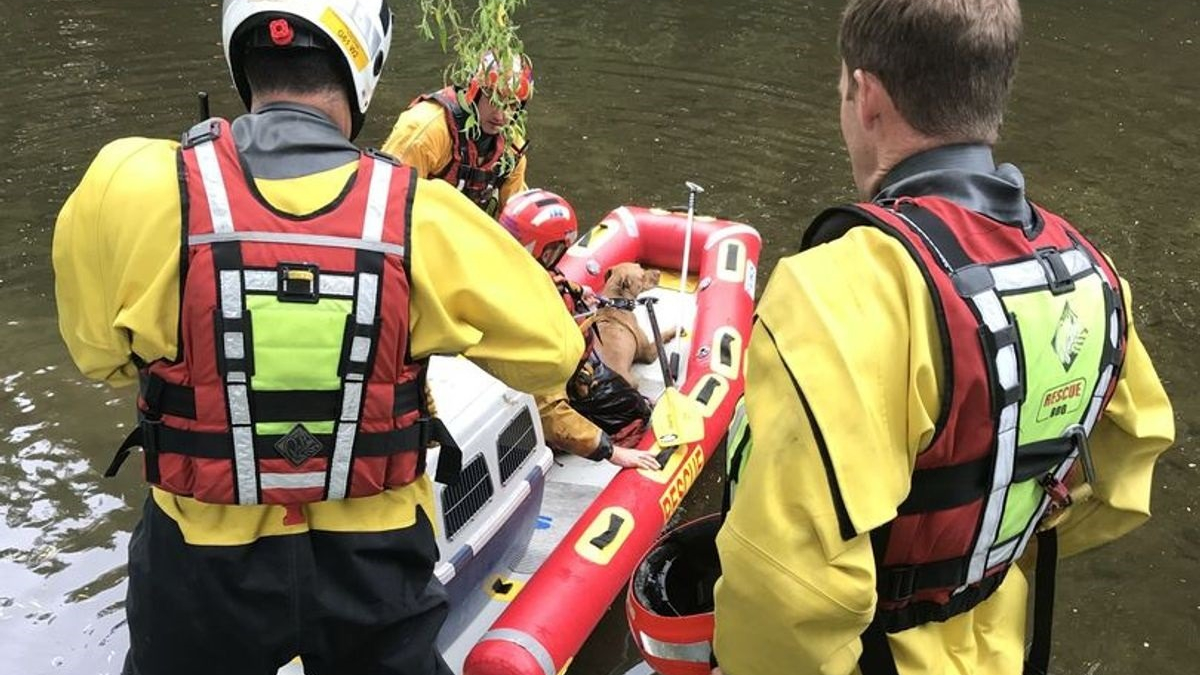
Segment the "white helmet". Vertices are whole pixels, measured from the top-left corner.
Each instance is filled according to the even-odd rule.
[[[259,46],[337,48],[344,71],[346,86],[354,88],[350,95],[353,139],[360,129],[391,45],[393,21],[387,0],[224,0],[222,14],[222,34],[225,57],[234,83],[246,106],[250,106],[250,93],[242,62],[245,40],[250,39]]]

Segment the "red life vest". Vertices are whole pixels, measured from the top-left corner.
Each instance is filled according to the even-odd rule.
[[[580,308],[584,306],[583,298],[584,298],[582,287],[571,281],[557,269],[551,269],[549,273],[568,311],[574,316],[580,313]]]
[[[468,137],[464,128],[468,114],[458,103],[458,90],[451,85],[441,90],[419,96],[409,107],[428,100],[442,106],[452,145],[450,162],[433,175],[450,183],[490,215],[496,216],[499,204],[499,189],[512,171],[501,166],[507,148],[504,137],[501,133],[492,137],[492,146],[486,155],[481,154],[479,142]],[[522,147],[517,153],[518,157],[525,151]]]
[[[840,207],[823,212],[805,234],[803,248],[830,241],[857,225],[873,225],[899,241],[918,264],[930,288],[943,348],[944,391],[934,438],[917,459],[908,496],[894,520],[871,533],[876,557],[878,601],[875,622],[888,632],[896,632],[931,621],[941,621],[971,609],[991,595],[1024,548],[1081,452],[1086,463],[1086,438],[1115,388],[1125,349],[1125,319],[1118,277],[1104,257],[1065,220],[1034,205],[1036,225],[1029,231],[1006,225],[941,198],[923,197],[886,203]],[[1077,282],[1097,276],[1103,299],[1103,334],[1099,371],[1090,373],[1080,393],[1079,412],[1062,417],[1072,431],[1059,437],[1025,443],[1017,439],[1027,376],[1017,315],[1007,310],[1002,298],[1046,291],[1053,297],[1073,291]],[[1010,487],[1036,479],[1044,488],[1029,525],[1014,536],[1002,538],[1000,523]],[[844,537],[856,534],[847,519],[842,521]]]
[[[241,166],[228,122],[219,119],[189,132],[180,151],[181,185],[187,231],[183,261],[179,359],[156,361],[142,366],[138,429],[128,438],[108,472],[114,473],[132,445],[144,447],[147,480],[169,492],[221,504],[293,504],[371,495],[412,482],[424,471],[425,448],[432,438],[454,445],[440,422],[427,416],[424,395],[425,362],[409,359],[409,261],[406,236],[415,171],[380,156],[362,154],[351,186],[330,207],[301,218],[273,210],[260,196]]]

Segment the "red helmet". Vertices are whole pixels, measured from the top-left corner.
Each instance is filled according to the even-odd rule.
[[[721,523],[720,514],[713,514],[684,524],[665,533],[642,558],[631,577],[626,599],[627,618],[632,635],[647,664],[660,675],[709,675],[714,627],[713,587],[720,574],[720,565],[715,542]]]
[[[530,189],[512,196],[506,204],[498,220],[546,269],[553,268],[577,236],[577,220],[573,209],[567,201],[558,195],[542,189]]]
[[[534,86],[532,63],[526,55],[514,55],[511,63],[503,64],[493,51],[489,50],[482,55],[478,69],[469,82],[466,94],[467,100],[474,102],[481,91],[491,92],[498,90],[504,98],[513,97],[523,106],[531,98]]]

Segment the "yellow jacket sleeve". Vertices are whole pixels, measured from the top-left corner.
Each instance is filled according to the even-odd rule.
[[[182,238],[179,188],[175,168],[176,142],[127,137],[113,142],[102,149],[58,215],[52,249],[60,332],[72,357],[83,374],[118,386],[135,381],[137,374],[131,354],[148,361],[176,355],[179,296],[179,260]]]
[[[554,393],[538,396],[537,402],[546,444],[556,450],[586,457],[595,452],[600,442],[601,430],[594,424],[569,405],[565,392],[559,391]]]
[[[513,388],[538,395],[563,390],[583,351],[583,337],[548,275],[514,238],[451,186],[441,180],[421,180],[417,189],[412,209],[411,246],[412,295],[411,304],[412,330],[411,351],[418,358],[434,354],[461,353]]]
[[[451,140],[443,109],[435,102],[425,101],[401,113],[381,150],[417,169],[418,175],[425,178],[432,178],[450,163],[452,149]]]

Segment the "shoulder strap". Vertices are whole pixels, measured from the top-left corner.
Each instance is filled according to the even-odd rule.
[[[220,137],[223,129],[227,122],[220,118],[212,118],[196,124],[182,135],[181,142],[183,149],[188,149],[205,142],[213,141]]]

